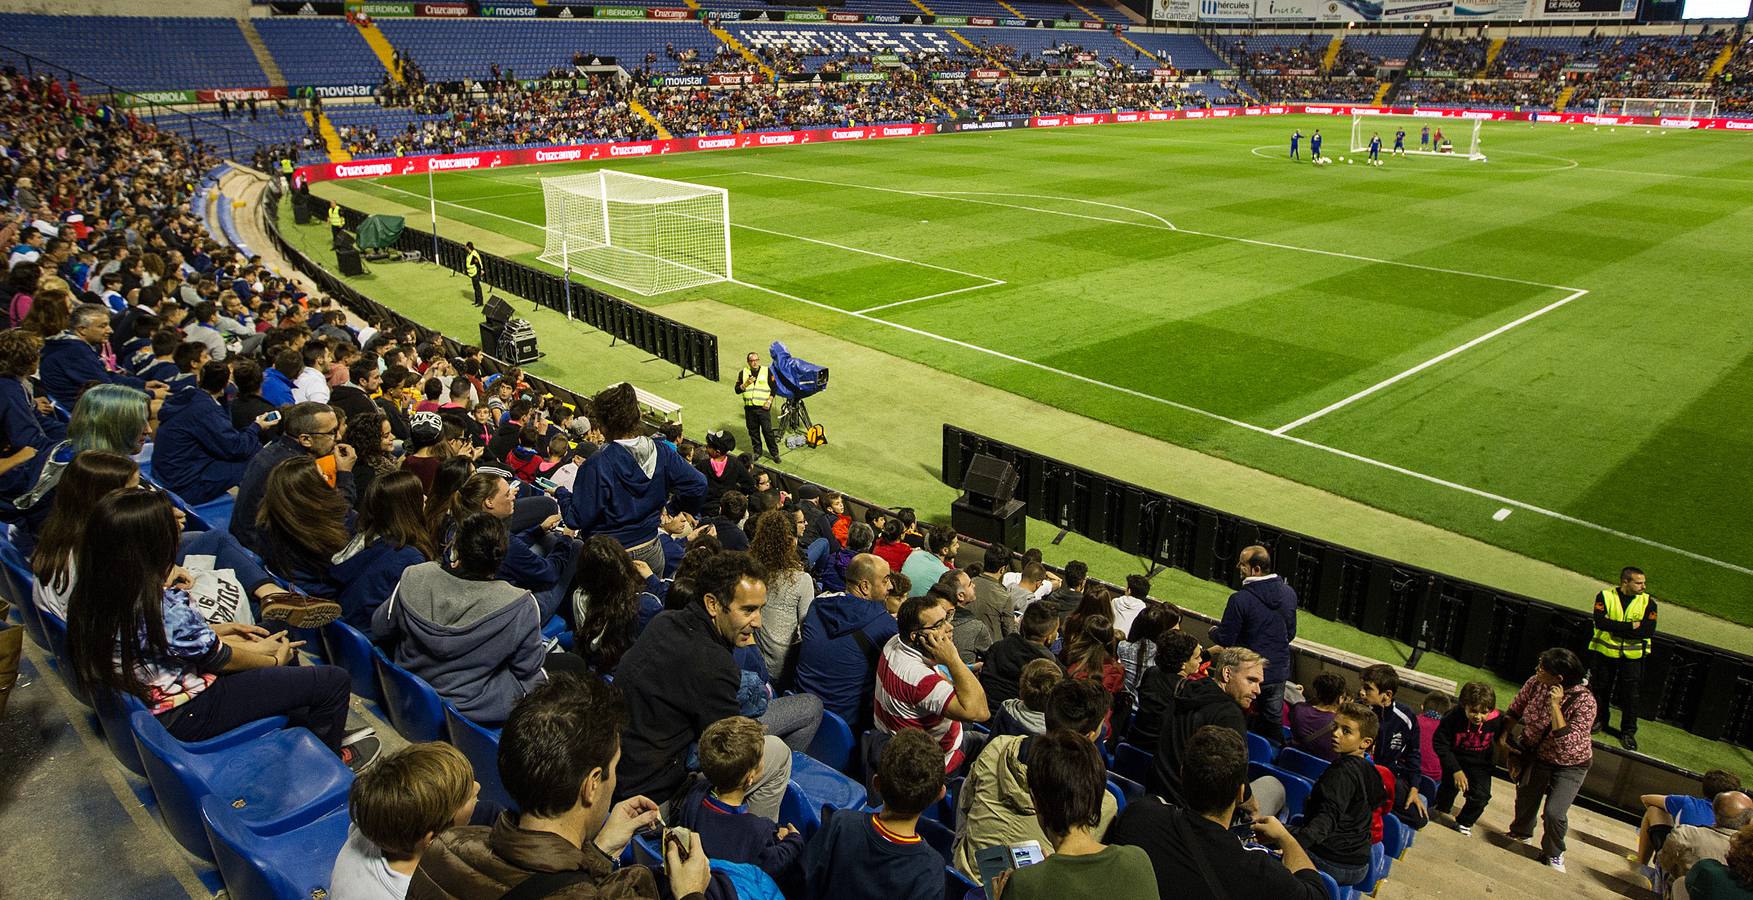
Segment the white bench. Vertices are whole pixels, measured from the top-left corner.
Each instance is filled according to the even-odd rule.
[[[635,386],[635,391],[638,404],[644,409],[654,414],[659,418],[667,422],[680,422],[682,406],[672,401],[668,400],[642,388]]]

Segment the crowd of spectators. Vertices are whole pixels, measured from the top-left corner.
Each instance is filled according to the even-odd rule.
[[[1381,82],[1372,77],[1311,77],[1254,75],[1246,80],[1256,97],[1265,102],[1275,103],[1313,101],[1334,101],[1368,103],[1374,100],[1381,86]]]
[[[1238,40],[1232,47],[1231,58],[1238,69],[1244,73],[1281,73],[1291,70],[1298,70],[1313,73],[1319,71],[1331,41],[1331,36],[1311,35],[1296,43],[1279,43],[1260,48],[1251,47],[1246,39]]]
[[[1477,74],[1484,68],[1489,49],[1490,41],[1484,37],[1450,38],[1427,37],[1421,42],[1416,56],[1411,62],[1412,73],[1444,72],[1464,77]]]
[[[1396,98],[1396,103],[1409,106],[1442,106],[1528,110],[1550,108],[1560,88],[1551,82],[1520,80],[1426,79],[1414,78],[1403,84]]]

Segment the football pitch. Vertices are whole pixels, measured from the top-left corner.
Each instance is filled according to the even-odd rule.
[[[1486,123],[1481,142],[1489,162],[1416,157],[1318,168],[1286,159],[1290,129],[1323,130],[1328,155],[1352,157],[1346,118],[1274,117],[948,135],[444,174],[433,179],[440,217],[505,234],[532,260],[543,243],[542,178],[609,168],[725,188],[729,192],[735,281],[649,298],[613,291],[651,305],[706,298],[746,308],[1609,580],[1623,564],[1645,567],[1659,596],[1745,624],[1753,615],[1753,316],[1746,311],[1753,268],[1753,137],[1740,134]],[[347,185],[407,206],[410,225],[426,227],[427,177],[403,176]],[[911,408],[954,421],[957,402],[1003,403],[999,398],[914,398]]]

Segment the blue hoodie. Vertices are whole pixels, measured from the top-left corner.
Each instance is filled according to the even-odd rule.
[[[657,537],[661,514],[673,493],[677,510],[697,513],[706,494],[706,479],[671,447],[644,437],[629,442],[613,441],[592,455],[579,470],[568,503],[562,509],[568,523],[581,531],[583,537],[604,533],[627,547],[636,547]]]
[[[68,332],[47,339],[42,350],[39,375],[45,390],[51,397],[68,409],[73,407],[83,386],[91,382],[117,384],[144,390],[144,380],[127,375],[111,372],[105,368],[97,350],[81,338]]]
[[[1272,575],[1244,585],[1229,598],[1221,622],[1210,631],[1211,640],[1222,646],[1244,646],[1260,654],[1266,659],[1264,682],[1270,684],[1289,680],[1291,673],[1290,642],[1296,638],[1296,619],[1298,600],[1295,592],[1281,576]]]
[[[542,668],[546,654],[536,602],[529,592],[500,581],[475,581],[454,576],[434,561],[407,568],[392,596],[372,614],[372,638],[389,648],[393,662],[426,681],[470,720],[491,728],[505,722],[516,702],[546,677]]]
[[[276,369],[270,367],[264,373],[264,377],[261,393],[264,399],[278,407],[283,407],[291,405],[296,402],[293,393],[293,381]]]
[[[229,412],[207,392],[196,389],[173,394],[160,408],[160,424],[154,439],[153,472],[155,480],[194,506],[217,499],[240,481],[249,461],[262,446],[257,425],[253,422],[241,431],[233,426]]]
[[[65,438],[65,425],[59,419],[40,415],[20,378],[0,378],[0,440],[10,452],[15,452],[28,446],[36,448],[37,453],[30,461],[15,467],[0,478],[0,497],[11,499],[28,491],[35,485],[48,453],[54,445]]]
[[[897,624],[881,601],[867,600],[843,593],[828,593],[816,597],[803,621],[795,680],[797,689],[820,696],[824,706],[846,720],[855,730],[870,717],[876,659],[889,638],[897,635]],[[869,651],[853,635],[861,631],[868,639]]]
[[[427,561],[422,551],[410,546],[396,546],[380,539],[367,544],[362,537],[357,537],[336,557],[337,561],[329,571],[321,595],[330,597],[342,606],[343,621],[364,632],[371,631],[373,614],[392,594],[407,569]]]

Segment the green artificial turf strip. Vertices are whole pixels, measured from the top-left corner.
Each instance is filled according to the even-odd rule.
[[[788,452],[784,469],[883,504],[915,506],[927,520],[944,521],[954,492],[937,479],[935,423],[946,418],[989,431],[998,430],[1018,406],[1033,407],[1034,415],[1011,423],[1012,429],[1059,428],[1075,417],[1013,399],[933,371],[885,361],[886,355],[712,303],[674,305],[668,313],[721,334],[723,365],[738,366],[743,345],[779,337],[795,347],[811,342],[832,352],[836,365],[833,388],[811,402],[819,420],[829,423],[831,443],[825,450]],[[727,385],[693,377],[677,381],[675,369],[626,344],[612,347],[607,337],[547,310],[516,304],[535,324],[546,356],[526,369],[584,392],[624,379],[682,404],[691,434],[724,427],[743,440],[740,413]],[[385,264],[350,282],[372,297],[454,337],[473,334],[480,314],[467,304],[468,281],[431,265]],[[1723,742],[1705,742],[1669,726],[1648,722],[1640,733],[1645,752],[1700,771],[1714,767],[1746,768],[1753,754]],[[1098,576],[1114,581],[1145,568],[1140,561],[1072,534],[1056,545],[1046,542],[1054,527],[1032,519],[1029,531],[1051,564],[1083,558]],[[1355,520],[1381,516],[1334,508],[1344,502],[1318,498],[1311,509],[1282,485],[1273,495],[1283,516],[1325,521],[1324,531],[1359,528],[1355,543],[1366,546],[1400,537],[1400,530],[1373,532]],[[1300,618],[1300,632],[1308,639],[1372,657],[1404,663],[1411,651],[1404,645],[1306,614]],[[1173,569],[1157,574],[1153,594],[1209,616],[1220,615],[1228,589]],[[1537,595],[1550,582],[1585,606],[1578,578],[1544,579],[1513,566],[1480,557],[1478,544],[1458,549],[1451,571],[1491,570],[1528,579],[1520,587]],[[1085,447],[1092,465],[1117,472],[1137,456],[1116,431]],[[1506,704],[1516,686],[1441,656],[1427,655],[1421,670],[1459,681],[1480,678],[1496,684]],[[308,254],[322,260],[329,244],[326,225],[295,227],[284,209],[280,221],[283,231]],[[1203,471],[1183,493],[1226,479]],[[1715,636],[1703,626],[1728,627],[1714,621],[1688,624],[1702,640]],[[1420,545],[1427,552],[1469,542],[1450,540]],[[1235,483],[1238,490],[1271,477],[1248,472],[1249,479]],[[1038,444],[1047,438],[1027,433],[1024,445]],[[496,238],[470,232],[483,246]],[[1208,458],[1189,455],[1187,469]],[[883,397],[875,413],[868,397]],[[1236,492],[1231,506],[1247,499]]]
[[[1753,342],[1732,304],[1742,295],[1753,145],[1742,135],[1487,124],[1483,141],[1491,163],[1412,158],[1378,168],[1297,166],[1278,158],[1288,128],[1323,128],[1331,152],[1344,143],[1345,120],[1315,117],[979,134],[617,161],[616,168],[729,188],[737,279],[829,307],[732,284],[645,299],[654,307],[706,296],[852,340],[1156,437],[1263,469],[1601,578],[1630,563],[1649,569],[1657,595],[1739,623],[1753,623],[1753,576],[1519,508],[1497,523],[1500,503],[1065,376],[1068,372],[1266,428],[1278,427],[1565,296],[1569,291],[1170,231],[1159,219],[1206,233],[1590,290],[1585,297],[1291,433],[1295,436],[1747,568],[1753,480],[1731,476],[1753,447],[1747,388],[1753,379]],[[541,177],[594,169],[597,163],[439,176],[443,215],[540,245]],[[1004,280],[1006,284],[878,311],[872,316],[1055,368],[1048,372],[839,313],[981,283],[960,275],[807,242],[804,236]],[[425,178],[413,175],[354,187],[423,208]]]

